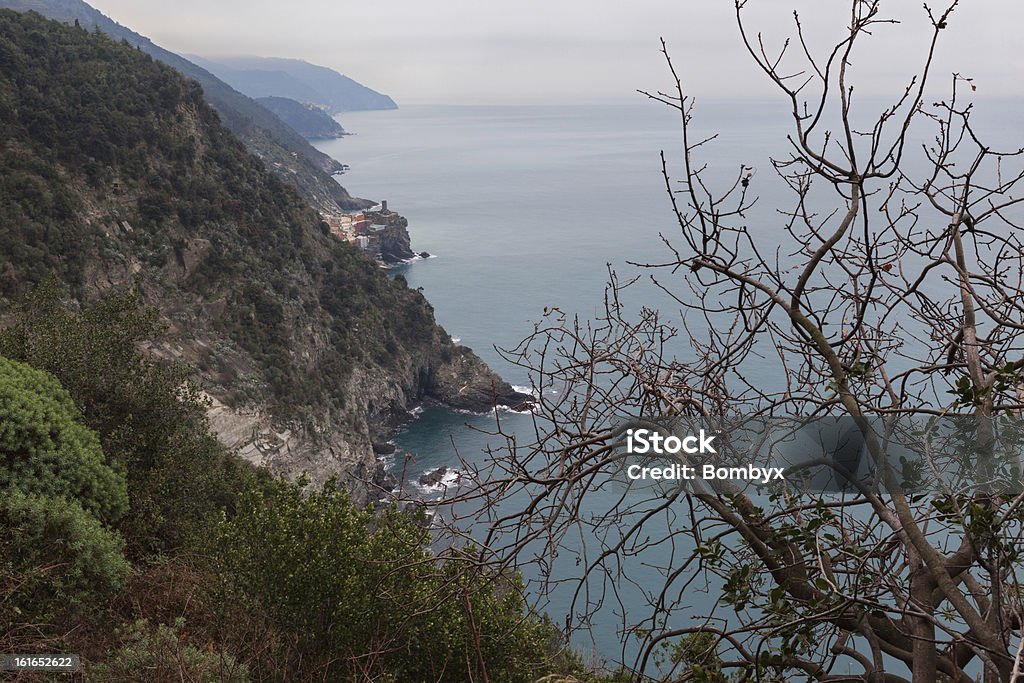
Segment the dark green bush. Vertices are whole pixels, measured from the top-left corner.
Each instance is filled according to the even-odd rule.
[[[439,563],[428,550],[429,536],[421,519],[392,509],[374,514],[354,507],[345,491],[330,486],[305,496],[298,487],[281,481],[265,490],[252,490],[243,497],[236,516],[222,523],[215,546],[220,570],[237,597],[268,616],[287,637],[273,660],[294,680],[348,680],[358,674],[375,680],[459,682],[479,678],[484,670],[493,681],[527,683],[555,668],[559,648],[556,630],[542,620],[527,615],[518,580],[477,570],[470,561]]]
[[[76,500],[85,510],[108,522],[117,521],[128,509],[127,485],[123,473],[107,464],[97,435],[79,422],[81,415],[68,394],[53,375],[0,356],[0,490],[18,490],[50,497]]]
[[[13,489],[0,494],[0,632],[7,633],[20,621],[42,626],[78,613],[89,613],[110,600],[123,585],[130,566],[123,554],[123,543],[116,533],[106,528],[74,500],[31,494]]]

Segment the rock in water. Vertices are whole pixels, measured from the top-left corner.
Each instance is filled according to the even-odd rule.
[[[448,473],[448,468],[443,466],[419,476],[418,483],[422,486],[429,487],[433,487],[441,484],[444,478]]]

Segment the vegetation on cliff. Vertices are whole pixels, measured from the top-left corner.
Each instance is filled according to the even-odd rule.
[[[263,160],[269,169],[297,189],[302,196],[320,211],[330,214],[342,209],[368,208],[373,202],[353,197],[332,178],[330,174],[342,172],[343,165],[311,146],[304,138],[270,111],[196,64],[153,43],[147,38],[117,23],[81,0],[0,0],[0,7],[23,12],[34,11],[52,19],[70,24],[77,24],[91,31],[97,30],[118,41],[125,41],[201,84],[206,101],[216,110],[225,126],[245,143],[248,150]]]
[[[330,235],[314,211],[222,126],[198,86],[139,50],[78,27],[4,10],[0,12],[0,264],[0,652],[79,652],[92,680],[310,681],[315,680],[530,680],[547,672],[579,669],[549,624],[526,609],[516,577],[489,573],[457,559],[440,563],[425,550],[432,543],[420,517],[395,510],[372,514],[334,481],[310,493],[240,459],[210,432],[209,397],[269,410],[281,421],[328,439],[333,428],[371,459],[368,422],[388,413],[390,402],[453,392],[452,377],[479,359],[452,344],[421,294],[385,274],[360,252]],[[494,391],[509,391],[482,365],[466,381],[487,379]]]
[[[350,384],[355,376],[401,377],[405,393],[430,396],[432,367],[453,353],[449,336],[434,324],[431,307],[420,293],[388,278],[358,250],[328,234],[315,212],[245,149],[204,102],[200,88],[142,52],[81,29],[5,11],[0,16],[0,134],[6,143],[0,151],[0,296],[9,297],[54,275],[78,300],[90,300],[115,287],[137,286],[145,301],[157,303],[169,328],[167,342],[155,352],[187,360],[204,378],[204,388],[230,405],[267,406],[282,423],[353,425],[352,432],[364,432],[369,395],[354,396]]]
[[[140,336],[152,337],[154,315],[129,296],[114,296],[72,312],[44,289],[20,307],[0,336],[0,621],[0,652],[81,652],[89,680],[311,681],[315,680],[462,681],[487,675],[494,681],[531,681],[551,672],[580,672],[579,659],[563,649],[557,630],[525,609],[516,578],[492,575],[456,560],[438,563],[426,549],[431,540],[421,518],[392,509],[376,515],[353,504],[345,491],[331,485],[305,496],[297,485],[276,479],[241,462],[208,434],[200,396],[179,364],[155,361],[137,349]]]

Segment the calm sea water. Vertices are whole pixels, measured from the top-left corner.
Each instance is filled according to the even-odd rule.
[[[622,272],[631,270],[625,262],[659,260],[667,254],[657,235],[676,229],[661,174],[660,150],[674,156],[680,144],[675,114],[662,104],[640,102],[636,105],[593,107],[411,107],[394,111],[347,113],[339,121],[355,135],[319,144],[320,149],[353,167],[340,181],[355,195],[388,201],[389,207],[407,217],[415,251],[426,250],[438,258],[413,263],[403,271],[412,287],[423,287],[440,323],[515,384],[526,384],[527,378],[503,362],[492,347],[508,347],[523,339],[548,305],[589,315],[601,301],[609,263]],[[725,158],[735,159],[767,130],[755,108],[739,113],[738,137],[717,148]],[[708,125],[721,115],[718,107],[705,114]]]
[[[626,262],[653,262],[667,257],[659,235],[678,231],[662,177],[661,150],[671,163],[678,162],[680,142],[677,114],[665,106],[639,99],[635,105],[558,107],[407,107],[396,111],[349,113],[339,119],[352,136],[318,144],[319,148],[352,168],[340,181],[355,195],[380,200],[408,218],[414,248],[436,256],[401,267],[411,287],[423,287],[440,323],[514,385],[530,385],[526,372],[506,362],[494,347],[512,347],[527,335],[547,306],[592,318],[601,302],[609,264],[624,276],[638,272]],[[759,179],[771,174],[768,156],[785,148],[785,109],[757,102],[744,104],[710,103],[697,108],[695,133],[722,132],[709,153],[722,177],[734,175],[740,162],[757,168]],[[481,457],[490,440],[474,428],[493,429],[495,419],[429,408],[396,437],[398,449],[412,454],[412,474],[458,463],[455,451],[468,460]],[[630,610],[627,592],[624,606],[609,605],[593,623],[593,640],[577,643],[612,658],[630,654],[616,630]],[[777,244],[783,221],[772,209],[779,188],[766,181],[759,189],[765,208],[754,214],[755,239]],[[986,125],[1002,139],[1017,139],[1021,107],[988,107]],[[647,304],[669,313],[679,308],[651,287],[634,292],[632,304]],[[530,416],[503,414],[504,429],[523,434],[532,434]],[[545,608],[559,624],[567,611],[567,592],[553,594]],[[769,384],[778,370],[767,364],[749,377]],[[695,592],[692,601],[694,615],[706,611],[711,598]]]
[[[524,338],[547,306],[593,318],[602,302],[609,265],[623,276],[639,272],[627,263],[662,261],[668,255],[659,235],[678,231],[662,177],[661,151],[673,163],[681,145],[677,114],[666,106],[639,99],[636,105],[548,107],[407,107],[396,111],[348,113],[339,119],[352,136],[317,144],[320,149],[352,167],[340,180],[353,194],[381,201],[408,218],[414,249],[435,255],[400,268],[412,287],[422,287],[443,327],[515,385],[529,386],[527,373],[505,361],[495,347],[511,347]],[[455,451],[468,460],[479,459],[491,440],[476,428],[493,431],[494,417],[466,415],[429,407],[395,439],[400,452],[412,453],[411,475],[459,462]],[[768,174],[767,156],[771,140],[780,141],[784,128],[766,123],[780,118],[765,115],[765,104],[743,105],[712,104],[699,111],[696,124],[707,131],[728,121],[730,134],[714,147],[724,175],[734,174],[740,163],[763,166]],[[621,643],[622,609],[609,605],[593,623],[592,637],[579,637],[577,645],[612,659],[630,655],[633,647]],[[651,305],[670,311],[678,307],[650,286],[633,293],[633,303]],[[568,611],[569,590],[556,590],[543,606],[558,624]],[[502,414],[503,428],[524,435],[533,434],[530,416]],[[694,608],[699,614],[710,604],[707,596],[695,594]]]

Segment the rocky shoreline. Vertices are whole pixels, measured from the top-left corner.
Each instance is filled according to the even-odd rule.
[[[394,475],[386,471],[382,458],[397,452],[391,440],[399,430],[413,419],[413,410],[425,403],[433,403],[449,409],[484,415],[501,406],[515,411],[530,410],[535,397],[516,390],[488,367],[469,347],[454,344],[442,350],[439,363],[420,373],[420,380],[410,402],[398,409],[392,401],[388,409],[379,414],[371,414],[368,419],[370,442],[376,461],[372,468],[362,461],[353,473],[355,479],[365,484],[370,496],[388,497],[400,483]],[[386,226],[377,236],[380,260],[388,265],[402,264],[417,257],[429,258],[428,252],[417,253],[412,250],[407,218],[383,207],[380,211],[364,213],[375,224]]]
[[[421,408],[431,405],[475,415],[488,415],[498,408],[505,408],[513,412],[531,411],[536,397],[518,392],[514,392],[521,401],[515,404],[498,404],[485,410],[473,410],[458,408],[429,398],[406,414],[386,435],[389,439],[373,443],[374,452],[377,457],[376,465],[370,470],[361,469],[361,477],[373,494],[377,496],[376,505],[383,506],[396,499],[404,501],[407,506],[418,507],[421,500],[430,493],[443,490],[450,486],[456,486],[462,482],[464,475],[457,469],[444,465],[418,473],[403,470],[398,473],[388,467],[401,452],[392,439],[404,427],[416,419]],[[423,495],[415,495],[415,488],[424,489]],[[399,493],[404,494],[396,498]],[[408,495],[411,490],[413,495]]]
[[[343,412],[324,410],[302,424],[283,424],[260,405],[232,405],[215,391],[210,392],[208,416],[211,428],[220,440],[246,460],[293,481],[304,476],[315,489],[333,477],[347,485],[358,504],[371,504],[391,494],[395,482],[388,482],[380,457],[395,452],[390,440],[411,419],[412,411],[428,402],[454,410],[485,414],[499,407],[522,411],[531,407],[533,396],[519,392],[490,369],[470,348],[456,344],[444,329],[436,325],[431,336],[395,353],[388,365],[357,363],[342,388],[347,404]],[[380,258],[387,266],[430,254],[412,252],[407,220],[399,214],[385,209],[366,213],[367,219],[385,228],[374,232]],[[317,342],[299,349],[304,357],[316,358],[326,352],[325,339],[314,338]]]
[[[360,411],[366,417],[353,424],[340,424],[326,419],[314,428],[278,424],[265,412],[230,407],[212,396],[208,416],[212,430],[220,440],[250,462],[293,480],[305,476],[315,488],[334,476],[347,485],[358,504],[372,504],[391,494],[397,482],[390,482],[380,457],[394,452],[394,447],[388,443],[411,418],[413,410],[425,403],[432,403],[456,410],[485,414],[499,407],[527,411],[532,405],[534,397],[517,391],[501,378],[467,347],[454,345],[448,339],[430,358],[408,358],[405,370],[386,375],[375,373],[356,374],[348,384],[352,401],[366,407]]]
[[[401,428],[414,419],[414,410],[425,403],[439,405],[452,410],[459,410],[477,414],[486,414],[500,407],[516,411],[530,410],[535,400],[533,396],[517,391],[486,365],[468,346],[454,346],[452,354],[444,364],[434,370],[428,377],[423,393],[400,414],[391,413],[386,420],[370,423],[372,447],[376,458],[372,476],[366,479],[374,491],[384,496],[390,495],[400,482],[391,473],[387,472],[381,456],[387,456],[396,452],[391,440]]]
[[[484,414],[500,406],[516,410],[528,409],[534,397],[516,391],[467,347],[456,344],[445,330],[432,322],[403,330],[404,340],[389,347],[386,361],[355,362],[335,393],[345,396],[344,406],[310,405],[301,420],[283,421],[261,400],[238,401],[238,386],[257,385],[263,379],[255,362],[240,347],[222,342],[217,330],[204,321],[223,318],[230,313],[227,302],[209,305],[208,316],[198,316],[184,300],[179,301],[154,282],[151,294],[153,301],[160,301],[169,315],[172,341],[154,352],[169,359],[182,361],[195,368],[208,390],[210,427],[220,440],[246,460],[293,481],[305,476],[315,488],[332,478],[349,483],[355,500],[363,505],[375,501],[384,484],[377,457],[392,451],[386,444],[408,420],[410,411],[428,401],[458,410]],[[307,320],[291,341],[291,354],[312,376],[319,373],[318,359],[330,356],[332,342],[323,321]],[[416,256],[409,245],[408,220],[393,211],[371,213],[372,220],[385,226],[382,255],[403,261]],[[180,250],[179,258],[167,268],[169,282],[181,282],[200,270],[211,254],[210,242],[193,239]],[[410,300],[405,316],[433,316],[429,303],[421,298],[422,313],[418,313]],[[282,318],[303,320],[304,309],[282,307]],[[302,287],[316,288],[316,282],[302,282]],[[123,276],[126,281],[135,270],[127,269]],[[113,269],[107,265],[105,272],[108,280]]]

